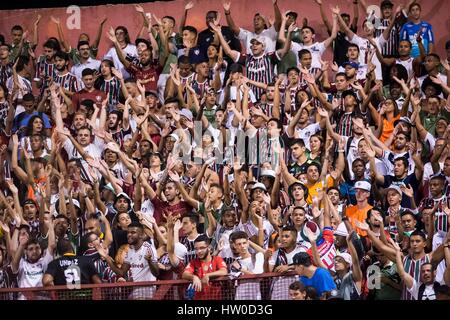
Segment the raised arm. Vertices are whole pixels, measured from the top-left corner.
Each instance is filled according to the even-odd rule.
[[[104,25],[108,18],[106,17],[104,17],[100,23],[100,24],[97,31],[96,37],[93,44],[92,43],[91,50],[95,52],[94,57],[98,56],[97,55],[98,50],[103,30]]]
[[[334,8],[332,8],[333,16],[333,22],[331,36],[324,41],[324,44],[325,48],[328,48],[332,43],[337,36],[338,30],[338,17],[340,14],[340,10],[338,6]]]
[[[332,32],[332,26],[329,21],[325,12],[325,11],[323,7],[323,1],[321,0],[314,0],[318,5],[319,7],[322,20],[325,25],[326,29],[327,27],[327,31],[330,35]]]
[[[117,39],[115,35],[114,29],[111,27],[108,33],[108,36],[111,41],[112,41],[116,51],[118,57],[120,61],[124,66],[126,69],[130,68],[131,64],[131,62],[126,59],[124,54]]]
[[[224,12],[226,17],[227,23],[230,28],[233,32],[236,37],[239,35],[240,31],[240,29],[235,23],[231,16],[231,10],[230,12],[231,2],[225,2],[227,3],[223,3]]]
[[[184,26],[185,28],[188,12],[188,11],[194,7],[194,5],[193,1],[191,1],[187,3],[184,8],[184,12],[180,21],[179,31],[181,35],[183,31]]]
[[[232,50],[227,42],[224,38],[221,31],[221,27],[219,26],[214,25],[214,23],[210,23],[209,25],[214,32],[215,34],[218,38],[223,49],[223,52],[227,55],[235,62],[239,59],[240,55],[239,51]]]
[[[352,258],[352,275],[353,279],[359,290],[361,289],[361,282],[363,278],[362,269],[361,271],[360,263],[357,252],[353,244],[352,239],[355,233],[355,230],[348,235],[346,239],[347,241],[348,250]]]

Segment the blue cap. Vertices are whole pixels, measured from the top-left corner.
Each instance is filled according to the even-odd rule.
[[[348,65],[358,70],[359,68],[359,63],[355,62],[352,62],[348,61],[349,62],[345,62],[343,65],[344,68]]]

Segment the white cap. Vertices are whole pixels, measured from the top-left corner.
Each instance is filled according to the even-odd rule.
[[[334,258],[339,257],[343,258],[346,263],[348,263],[351,268],[352,264],[352,258],[350,254],[348,253],[337,253],[336,257]]]
[[[174,138],[177,143],[180,139],[178,135],[173,133],[168,135],[170,136],[168,137],[170,137]]]
[[[402,192],[399,186],[395,185],[391,185],[385,190],[395,190],[397,192],[401,195],[402,195]]]
[[[265,48],[266,44],[266,40],[264,36],[256,35],[258,36],[253,37],[250,42],[251,43],[256,42],[254,41],[261,43]]]
[[[357,181],[354,186],[353,189],[361,189],[370,192],[371,190],[371,184],[369,182],[365,181]]]
[[[334,231],[334,235],[337,235],[347,237],[349,235],[346,227],[344,222],[342,222],[336,227],[338,228]]]
[[[259,182],[255,183],[252,187],[251,190],[260,189],[265,190],[263,191],[267,191],[267,190],[264,184],[263,184]]]
[[[193,115],[191,111],[185,108],[182,108],[180,112],[180,116],[184,116],[185,117],[189,120],[192,121],[193,119]]]
[[[274,170],[268,169],[265,169],[261,170],[261,172],[260,177],[267,176],[271,177],[276,178],[276,174]]]

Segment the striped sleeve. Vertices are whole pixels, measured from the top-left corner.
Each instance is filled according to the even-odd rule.
[[[429,43],[433,43],[434,45],[435,41],[433,29],[431,24],[428,24],[428,33]]]

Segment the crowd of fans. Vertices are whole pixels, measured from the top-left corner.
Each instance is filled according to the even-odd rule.
[[[421,3],[383,0],[378,11],[368,12],[366,0],[354,0],[351,16],[321,0],[310,1],[319,11],[330,37],[319,43],[314,28],[294,11],[280,12],[277,0],[273,0],[274,20],[255,13],[252,30],[241,29],[233,19],[233,4],[206,13],[206,28],[201,32],[186,22],[193,3],[187,3],[180,21],[168,15],[160,19],[135,4],[136,16],[127,19],[143,19],[143,27],[133,43],[125,25],[103,30],[107,18],[100,22],[95,41],[83,32],[74,44],[67,42],[59,17],[51,17],[59,36],[46,39],[41,49],[36,45],[45,34],[38,15],[31,35],[18,24],[0,39],[0,164],[0,288],[23,288],[64,285],[71,289],[81,284],[185,279],[192,283],[181,298],[218,299],[223,289],[213,280],[221,276],[238,277],[272,272],[269,294],[263,294],[258,281],[242,281],[233,294],[236,299],[265,299],[425,300],[442,299],[450,297],[450,185],[450,40],[446,45],[447,57],[438,56],[432,25],[422,20]],[[129,298],[152,298],[156,287],[134,288]],[[102,58],[98,53],[100,40],[112,45]],[[323,61],[326,50],[333,50],[333,61]],[[7,297],[25,299],[23,294]]]

